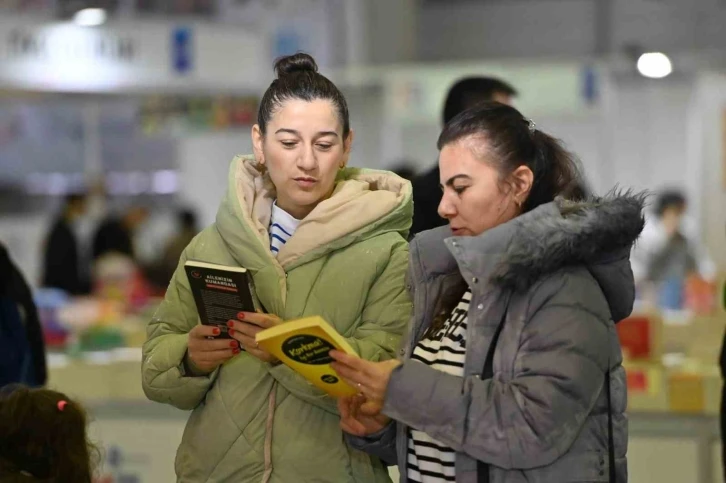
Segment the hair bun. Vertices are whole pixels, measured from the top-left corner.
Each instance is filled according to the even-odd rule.
[[[275,61],[274,68],[278,79],[296,72],[318,72],[318,67],[313,57],[305,53],[297,53],[292,55],[281,57]]]

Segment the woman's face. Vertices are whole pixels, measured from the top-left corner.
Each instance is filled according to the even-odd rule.
[[[530,169],[525,166],[519,166],[504,183],[499,173],[487,159],[491,154],[484,139],[470,136],[445,146],[441,151],[439,160],[440,178],[443,194],[438,210],[439,215],[448,220],[454,236],[474,236],[512,219],[520,214],[520,206],[524,202],[531,187],[533,177]]]
[[[270,119],[264,137],[258,125],[253,126],[252,135],[255,154],[258,161],[266,166],[277,191],[277,205],[297,219],[301,219],[308,215],[319,202],[330,196],[334,188],[337,171],[347,164],[353,137],[352,130],[344,140],[342,126],[332,101],[320,99],[311,101],[292,99],[284,102]]]

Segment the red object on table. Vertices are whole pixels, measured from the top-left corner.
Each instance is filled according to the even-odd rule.
[[[623,351],[632,359],[650,359],[654,356],[653,352],[654,346],[653,339],[655,335],[653,326],[655,322],[651,317],[644,315],[635,315],[622,320],[616,326],[617,331]]]

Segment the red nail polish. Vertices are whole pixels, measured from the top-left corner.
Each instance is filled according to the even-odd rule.
[[[213,330],[213,334],[215,335],[219,335],[220,333],[220,329],[218,328],[214,328]]]
[[[235,327],[234,326],[234,322],[232,321],[228,321],[227,326],[231,328]]]
[[[236,349],[232,349],[234,350],[232,351],[234,355],[236,355],[240,353],[240,349],[238,348],[234,348]]]
[[[230,329],[228,331],[228,335],[231,336],[234,334],[234,330]]]
[[[238,348],[238,343],[235,341],[231,341],[230,343],[230,347],[234,348]]]
[[[245,313],[243,312],[239,312],[237,315],[238,319],[243,320],[245,317]]]

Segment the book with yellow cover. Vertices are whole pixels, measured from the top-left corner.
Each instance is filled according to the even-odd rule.
[[[328,354],[333,349],[353,355],[357,355],[355,351],[341,335],[320,316],[313,316],[282,323],[277,326],[259,332],[256,337],[256,342],[268,352],[304,377],[314,385],[334,397],[348,396],[357,394],[356,389],[343,381],[329,365],[333,360]]]

